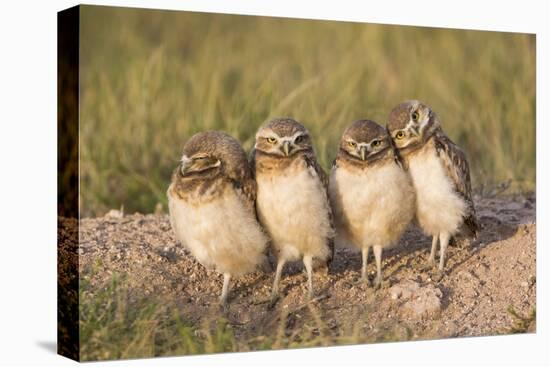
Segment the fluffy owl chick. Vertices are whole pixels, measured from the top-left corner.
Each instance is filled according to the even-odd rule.
[[[413,218],[415,210],[415,200],[414,191],[410,177],[403,169],[395,155],[390,138],[385,128],[370,120],[360,120],[355,122],[345,130],[341,139],[338,152],[331,171],[329,189],[330,200],[334,212],[337,235],[336,241],[352,245],[362,251],[362,266],[361,277],[363,281],[367,281],[367,261],[370,247],[373,248],[377,270],[375,286],[379,287],[382,282],[381,262],[383,249],[397,242]]]
[[[313,296],[312,274],[313,260],[330,263],[333,255],[333,241],[334,231],[332,225],[331,211],[327,194],[328,178],[317,162],[308,130],[299,123],[289,118],[273,120],[260,128],[256,135],[255,148],[250,155],[258,190],[256,205],[259,219],[271,238],[273,247],[277,257],[277,267],[272,292],[272,300],[277,299],[279,281],[285,262],[302,258],[308,277],[309,298]]]
[[[463,151],[446,136],[442,129],[439,118],[431,108],[421,102],[415,100],[402,103],[391,111],[387,127],[397,149],[408,169],[412,178],[416,194],[416,218],[420,226],[426,234],[433,236],[429,261],[432,265],[435,261],[435,254],[438,241],[440,245],[439,271],[441,275],[444,268],[445,252],[451,237],[460,231],[469,237],[475,237],[478,229],[471,193],[469,166]]]
[[[266,260],[265,251],[268,240],[256,218],[255,208],[256,186],[251,174],[245,152],[235,139],[223,132],[210,131],[199,133],[191,137],[184,146],[182,160],[173,173],[172,181],[167,191],[171,223],[177,239],[181,242],[202,265],[208,268],[213,268],[224,275],[224,280],[220,303],[225,306],[231,277],[241,275],[252,271]]]

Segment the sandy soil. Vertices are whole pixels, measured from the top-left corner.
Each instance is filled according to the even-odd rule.
[[[338,335],[351,326],[373,335],[373,340],[395,339],[437,338],[463,336],[495,335],[508,332],[514,320],[507,310],[511,306],[519,315],[528,315],[536,305],[536,246],[535,201],[534,194],[509,198],[474,198],[482,229],[478,240],[469,245],[456,244],[449,247],[445,275],[440,281],[434,280],[435,270],[424,269],[431,241],[414,227],[408,230],[398,245],[384,253],[383,270],[388,284],[380,290],[356,282],[360,267],[360,255],[347,249],[339,248],[330,275],[320,270],[314,274],[314,286],[318,299],[314,302],[315,308],[307,307],[306,277],[301,264],[291,264],[283,274],[281,289],[284,296],[272,309],[264,302],[269,296],[273,274],[257,272],[236,280],[231,291],[230,304],[225,316],[233,326],[236,337],[245,340],[274,332],[282,317],[286,317],[286,334],[290,335],[301,328],[309,317],[318,316],[329,330]],[[101,218],[81,219],[80,272],[89,273],[100,260],[102,270],[93,274],[91,286],[98,287],[104,285],[113,273],[126,274],[130,288],[137,294],[154,299],[173,299],[182,316],[196,324],[218,312],[217,301],[222,285],[222,276],[212,271],[207,271],[175,240],[166,215],[149,215],[135,214],[117,218],[116,212]],[[369,270],[373,278],[374,260],[369,259]],[[534,322],[529,330],[534,332]]]

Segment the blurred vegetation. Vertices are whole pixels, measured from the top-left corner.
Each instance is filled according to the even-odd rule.
[[[283,310],[277,320],[277,326],[264,336],[259,330],[251,336],[240,336],[235,333],[233,325],[216,311],[193,325],[180,316],[176,300],[155,294],[147,296],[135,289],[130,288],[124,276],[115,273],[108,284],[94,285],[94,272],[85,273],[80,278],[79,306],[80,314],[80,361],[123,359],[211,353],[253,351],[311,347],[412,340],[412,332],[395,320],[380,324],[373,330],[367,327],[366,314],[359,313],[350,315],[349,321],[340,325],[331,327],[324,322],[319,310],[314,304],[310,304],[299,312],[300,319],[304,319],[303,325],[291,328],[289,320],[298,316]],[[422,335],[413,339],[423,339]],[[213,308],[218,311],[216,303]]]
[[[187,321],[180,315],[176,300],[154,294],[148,296],[127,284],[125,276],[114,273],[108,284],[94,284],[94,271],[106,271],[98,267],[93,271],[83,273],[80,279],[79,303],[80,327],[80,361],[124,359],[211,353],[236,352],[374,343],[441,338],[430,333],[430,327],[423,331],[419,330],[414,331],[399,321],[390,318],[374,327],[368,327],[367,314],[350,310],[349,318],[334,325],[327,324],[319,308],[313,304],[309,304],[298,312],[286,309],[281,310],[276,326],[263,336],[261,328],[247,336],[237,335],[231,323],[217,312],[212,312],[212,317],[206,317],[194,324]],[[536,332],[536,311],[533,307],[527,316],[519,315],[511,305],[507,310],[511,317],[511,325],[498,334],[523,333]],[[303,320],[303,324],[291,326],[298,318]]]
[[[513,333],[515,334],[520,333],[536,332],[536,307],[532,308],[527,315],[524,316],[519,314],[511,304],[507,310],[513,321],[512,326],[503,332],[504,334]]]
[[[246,149],[252,148],[256,128],[274,116],[292,116],[306,125],[312,133],[320,162],[327,170],[335,155],[337,143],[344,128],[358,118],[370,118],[384,124],[391,108],[403,100],[418,99],[430,104],[440,116],[445,130],[454,141],[465,148],[471,163],[474,187],[480,190],[505,182],[511,183],[509,190],[530,191],[535,187],[535,35],[321,21],[83,6],[81,22],[81,191],[82,216],[99,215],[122,205],[129,211],[152,212],[158,202],[166,206],[165,192],[184,143],[192,134],[205,129],[224,130],[240,140]]]

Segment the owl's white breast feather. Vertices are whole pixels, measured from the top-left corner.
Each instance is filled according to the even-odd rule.
[[[409,167],[409,171],[413,180],[417,198],[417,219],[424,232],[430,235],[437,235],[443,232],[447,232],[451,235],[457,232],[463,221],[463,217],[467,207],[466,203],[455,191],[451,180],[447,175],[443,166],[434,148],[430,146],[426,146],[422,151],[412,156],[408,159]]]
[[[386,246],[395,244],[414,216],[415,206],[415,197],[410,176],[393,162],[387,164],[376,166],[363,170],[349,169],[344,166],[332,168],[329,190],[334,213],[337,230],[337,244],[342,245],[353,245],[359,248],[374,246]]]
[[[214,268],[222,273],[229,273],[237,276],[252,271],[264,261],[264,250],[268,240],[257,221],[253,212],[243,204],[242,198],[232,189],[228,189],[218,198],[205,203],[193,205],[171,194],[172,185],[168,190],[170,217],[176,236],[201,264],[207,267]]]
[[[286,260],[295,260],[304,255],[310,255],[325,260],[329,255],[329,249],[327,245],[327,238],[332,237],[332,228],[329,217],[328,199],[324,188],[313,168],[308,168],[304,162],[297,162],[281,172],[257,175],[257,209],[260,220],[271,237],[275,248]]]

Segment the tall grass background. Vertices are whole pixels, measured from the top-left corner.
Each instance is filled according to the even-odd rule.
[[[291,116],[306,125],[312,134],[319,161],[328,170],[335,155],[340,135],[348,124],[360,118],[369,118],[384,124],[391,108],[403,100],[418,99],[428,103],[438,114],[448,135],[465,150],[470,161],[474,188],[481,190],[507,181],[513,191],[532,191],[535,186],[535,36],[523,34],[260,17],[83,6],[81,11],[80,138],[81,206],[83,216],[103,215],[109,209],[124,206],[126,212],[151,212],[159,205],[166,206],[165,192],[186,140],[194,133],[208,129],[224,130],[241,141],[246,150],[252,148],[256,129],[268,119],[278,116]]]

